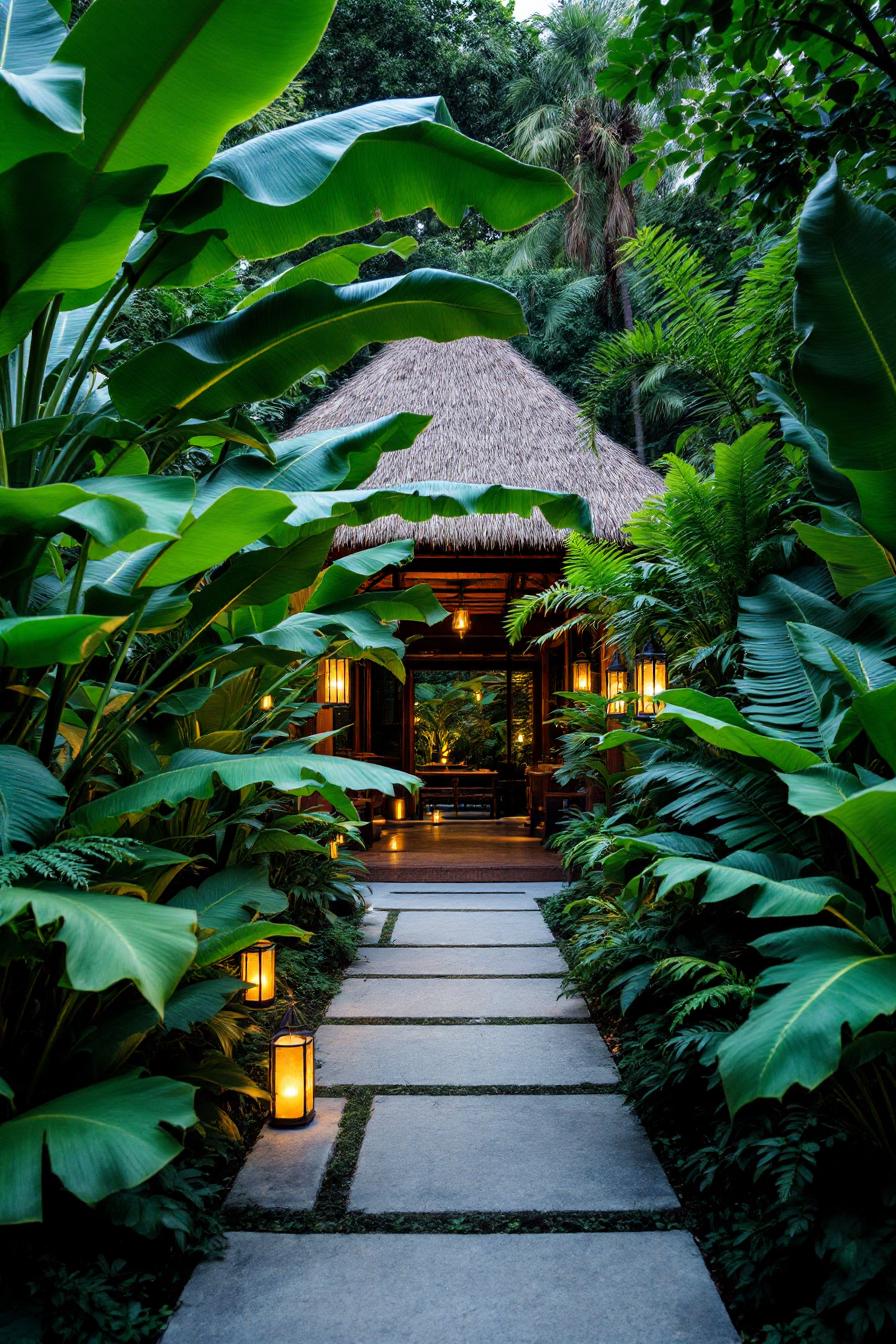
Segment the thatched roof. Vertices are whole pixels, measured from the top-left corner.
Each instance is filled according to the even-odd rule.
[[[332,394],[296,422],[289,435],[369,421],[401,410],[433,414],[432,422],[409,450],[384,454],[367,486],[390,486],[419,481],[452,481],[523,486],[583,494],[590,503],[595,536],[619,540],[621,526],[645,498],[662,490],[661,478],[641,464],[628,450],[600,433],[592,449],[575,404],[505,341],[472,337],[441,344],[415,338],[390,344]],[[414,537],[421,547],[456,551],[559,550],[563,537],[536,511],[529,520],[510,515],[438,519],[412,524],[394,516],[350,531],[351,549],[403,537]],[[336,535],[337,545],[349,545],[349,537]]]

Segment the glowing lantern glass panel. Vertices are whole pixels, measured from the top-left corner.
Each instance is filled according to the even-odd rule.
[[[628,689],[628,672],[625,664],[617,649],[606,669],[606,684],[607,714],[623,714],[625,710],[625,701],[621,698]]]
[[[273,695],[269,693],[265,693],[260,699],[258,705],[259,709],[264,712],[270,712],[274,707],[274,700]]]
[[[393,800],[392,807],[392,816],[394,820],[404,820],[406,813],[406,804],[404,798],[397,797]]]
[[[649,640],[636,657],[636,688],[638,696],[637,709],[640,716],[653,716],[657,711],[656,700],[666,688],[666,654]]]
[[[591,662],[587,655],[584,651],[580,651],[574,660],[572,666],[572,688],[574,692],[587,693],[592,690],[592,675]]]
[[[452,630],[462,638],[470,630],[470,612],[462,603],[454,609],[452,617]]]
[[[349,705],[351,697],[350,670],[350,660],[346,658],[329,658],[324,661],[323,682],[323,701],[329,705]]]
[[[268,1006],[274,1002],[276,996],[275,977],[276,946],[271,940],[262,940],[241,952],[241,979],[249,983],[249,987],[244,992],[244,1001],[255,1006]]]
[[[312,1033],[299,1024],[294,1011],[291,1007],[284,1016],[270,1043],[270,1075],[269,1086],[272,1102],[270,1124],[279,1127],[299,1127],[309,1124],[315,1115],[314,1068],[314,1038]]]

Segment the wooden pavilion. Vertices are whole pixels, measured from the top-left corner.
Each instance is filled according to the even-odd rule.
[[[441,345],[417,338],[389,345],[293,426],[291,435],[370,421],[402,410],[432,414],[431,423],[408,451],[385,453],[368,484],[382,487],[418,481],[494,482],[581,494],[590,504],[594,536],[618,541],[630,513],[662,488],[661,478],[638,462],[632,453],[605,435],[589,436],[576,405],[506,342],[474,337]],[[415,772],[414,681],[428,670],[462,671],[465,677],[503,675],[507,680],[506,758],[502,774],[502,811],[521,810],[524,767],[546,761],[551,753],[549,717],[558,691],[571,688],[571,667],[576,651],[566,638],[535,650],[523,644],[510,647],[503,628],[513,598],[541,590],[560,577],[564,536],[535,511],[529,519],[511,515],[438,518],[415,524],[393,516],[336,535],[339,549],[356,550],[406,536],[415,540],[415,557],[409,565],[378,576],[373,586],[430,585],[451,616],[435,628],[408,627],[407,681],[403,687],[382,669],[363,662],[352,665],[350,707],[336,713],[335,723],[351,724],[351,740],[340,747],[359,756]],[[531,677],[527,725],[512,722],[511,679],[522,672]],[[605,661],[605,651],[595,649],[595,689]],[[468,613],[467,630],[458,632],[458,607]]]

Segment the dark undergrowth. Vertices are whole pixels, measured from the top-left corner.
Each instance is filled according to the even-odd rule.
[[[46,1183],[53,1206],[44,1225],[5,1229],[2,1235],[3,1261],[0,1337],[2,1344],[147,1344],[163,1331],[189,1274],[198,1260],[219,1254],[223,1246],[222,1201],[265,1119],[265,1105],[239,1096],[227,1105],[232,1137],[194,1130],[186,1135],[183,1154],[146,1184],[115,1196],[91,1210],[64,1192],[54,1180]],[[272,1009],[259,1012],[255,1028],[244,1037],[235,1051],[236,1061],[264,1087],[266,1082],[267,1043],[289,996],[310,1028],[317,1027],[355,954],[360,936],[356,919],[342,918],[326,924],[308,944],[278,952],[278,975],[281,998]]]

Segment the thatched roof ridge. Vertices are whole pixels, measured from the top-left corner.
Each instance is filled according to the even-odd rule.
[[[599,433],[592,449],[575,404],[507,342],[471,336],[444,344],[414,338],[389,345],[327,398],[298,420],[289,435],[369,421],[401,410],[433,414],[432,422],[409,450],[384,454],[367,486],[388,486],[428,480],[504,484],[579,493],[590,502],[595,536],[618,540],[627,517],[649,496],[662,491],[662,479],[615,441]],[[417,525],[393,516],[336,535],[336,545],[356,548],[402,537],[414,537],[420,546],[438,550],[514,551],[562,549],[562,536],[536,511],[529,520],[512,515],[435,519]]]

